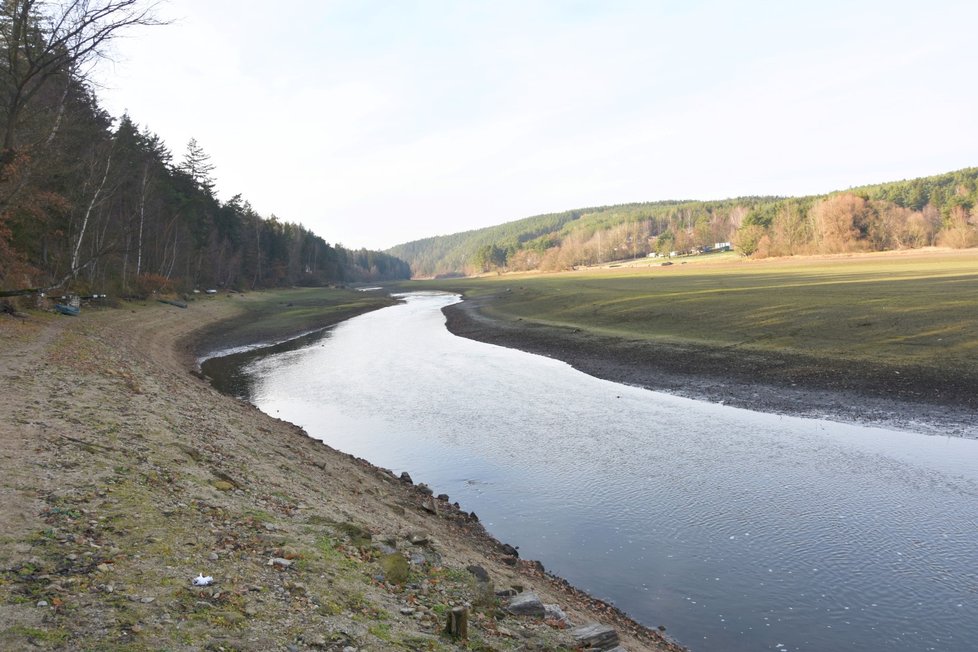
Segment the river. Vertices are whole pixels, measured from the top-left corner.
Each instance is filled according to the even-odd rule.
[[[670,635],[697,651],[798,650],[973,651],[978,642],[978,442],[759,413],[652,392],[590,377],[559,361],[456,337],[445,330],[441,308],[459,299],[450,294],[407,294],[405,303],[351,319],[294,349],[257,358],[245,368],[248,398],[266,413],[293,422],[332,446],[423,482],[479,515],[489,531],[579,587],[613,603],[647,626],[666,625]]]

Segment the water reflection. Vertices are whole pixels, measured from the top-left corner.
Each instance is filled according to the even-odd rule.
[[[755,413],[641,390],[588,377],[557,361],[454,337],[445,330],[440,308],[458,299],[445,294],[409,295],[407,303],[357,317],[296,350],[281,352],[248,364],[254,402],[266,412],[299,424],[334,447],[426,482],[478,514],[493,533],[584,589],[610,600],[647,625],[667,624],[670,633],[697,650],[824,649],[897,650],[971,650],[978,637],[978,548],[973,544],[978,518],[978,441],[940,438]]]

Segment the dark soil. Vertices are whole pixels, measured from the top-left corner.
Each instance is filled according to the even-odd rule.
[[[463,301],[445,309],[448,329],[456,335],[559,359],[589,375],[630,385],[758,411],[813,418],[819,418],[937,434],[978,438],[978,370],[960,369],[938,370],[928,368],[857,364],[786,353],[761,352],[739,348],[664,344],[603,336],[576,329],[551,327],[523,320],[513,321],[489,317],[481,309],[490,298]]]

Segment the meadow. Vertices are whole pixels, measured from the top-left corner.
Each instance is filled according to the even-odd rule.
[[[962,250],[934,250],[760,260],[699,258],[666,266],[595,268],[557,274],[517,274],[465,279],[416,282],[401,287],[453,290],[472,298],[493,298],[482,306],[483,314],[509,322],[519,321],[634,341],[806,355],[829,361],[968,371],[978,363],[978,249]]]

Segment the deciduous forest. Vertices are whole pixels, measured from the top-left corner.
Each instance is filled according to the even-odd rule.
[[[915,248],[934,245],[961,248],[978,246],[978,168],[970,168],[942,175],[850,189],[825,195],[796,198],[748,197],[718,201],[670,201],[589,208],[527,218],[488,228],[411,242],[389,249],[389,253],[409,261],[416,276],[433,276],[494,271],[563,270],[656,254],[688,254],[706,251],[729,243],[744,256],[759,257],[821,254]]]
[[[9,294],[28,289],[59,289],[82,293],[107,293],[123,296],[144,296],[158,290],[182,291],[216,287],[244,289],[288,285],[308,285],[409,277],[408,264],[388,254],[333,245],[299,224],[257,214],[240,194],[224,202],[216,198],[214,170],[204,149],[192,140],[184,152],[175,156],[157,136],[129,115],[114,118],[102,110],[88,74],[105,55],[112,40],[134,28],[159,24],[146,4],[133,0],[99,0],[53,3],[26,0],[2,0],[0,19],[0,291]]]

